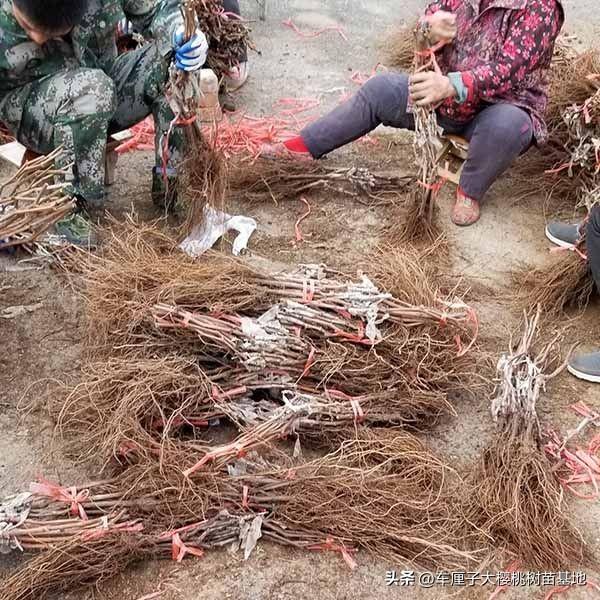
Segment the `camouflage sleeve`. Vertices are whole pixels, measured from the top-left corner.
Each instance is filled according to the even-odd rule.
[[[178,26],[183,24],[183,19],[180,9],[181,4],[179,0],[122,0],[123,9],[126,16],[143,35],[156,41],[161,55],[166,56],[172,49],[172,37],[175,30]]]

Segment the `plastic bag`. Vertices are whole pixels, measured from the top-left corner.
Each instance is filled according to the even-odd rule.
[[[218,239],[230,230],[239,232],[233,244],[232,253],[237,256],[246,249],[250,237],[257,227],[256,221],[250,217],[240,216],[233,216],[207,205],[204,208],[204,217],[202,223],[192,230],[189,236],[184,239],[178,247],[192,257],[200,256],[212,247]]]

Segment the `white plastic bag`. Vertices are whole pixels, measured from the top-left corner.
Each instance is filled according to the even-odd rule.
[[[257,227],[255,219],[243,216],[233,216],[207,205],[204,208],[204,217],[202,223],[197,227],[193,229],[189,236],[182,241],[179,248],[192,257],[199,257],[213,246],[220,237],[230,230],[234,230],[239,233],[234,241],[232,251],[233,255],[238,256],[242,250],[246,249],[250,237]]]

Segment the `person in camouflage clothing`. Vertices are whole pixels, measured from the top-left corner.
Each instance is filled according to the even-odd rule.
[[[132,126],[152,113],[155,121],[156,137],[156,162],[153,190],[160,188],[163,180],[161,150],[163,138],[175,116],[164,96],[170,65],[174,57],[177,68],[190,71],[200,68],[205,63],[208,46],[205,36],[198,29],[190,41],[183,43],[183,22],[178,0],[11,0],[0,0],[0,120],[22,144],[36,152],[45,154],[60,146],[64,148],[60,166],[73,165],[72,187],[74,195],[80,195],[93,206],[102,207],[104,199],[105,152],[108,135]],[[117,23],[124,18],[129,19],[150,42],[135,50],[118,56],[116,44]],[[174,126],[169,137],[168,176],[173,175],[183,144],[183,129]]]

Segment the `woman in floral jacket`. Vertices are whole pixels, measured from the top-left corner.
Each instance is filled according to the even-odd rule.
[[[305,128],[298,137],[288,141],[280,150],[295,153],[307,153],[317,158],[368,133],[380,124],[409,129],[415,127],[410,105],[436,106],[439,125],[448,133],[462,136],[470,142],[469,154],[463,170],[452,217],[456,225],[471,225],[479,219],[481,201],[492,183],[507,169],[517,156],[527,150],[532,143],[544,143],[547,134],[543,116],[547,105],[547,77],[556,38],[564,22],[564,13],[560,0],[437,0],[428,7],[419,24],[430,43],[440,48],[436,55],[441,72],[425,72],[409,77],[405,74],[387,73],[371,78],[352,99]]]

